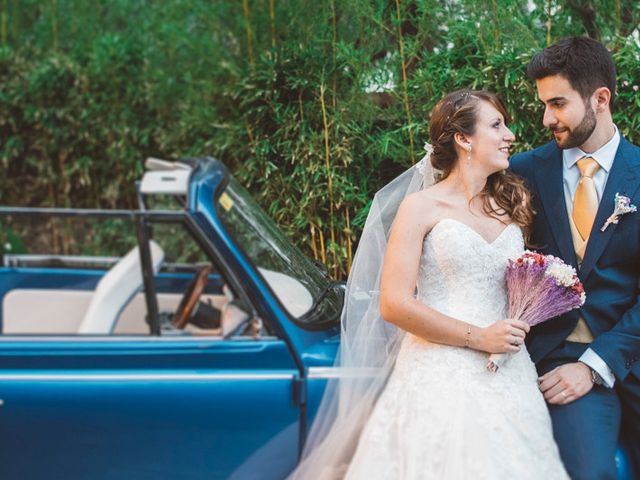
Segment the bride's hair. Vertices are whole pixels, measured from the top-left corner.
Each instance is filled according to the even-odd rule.
[[[497,96],[491,92],[463,89],[448,94],[439,101],[432,111],[430,123],[430,139],[433,149],[430,159],[432,166],[441,173],[439,180],[446,178],[454,168],[458,160],[454,137],[455,132],[470,136],[474,134],[481,100],[486,101],[496,108],[504,117],[505,123],[509,123],[509,116],[504,106]],[[507,213],[513,222],[523,229],[525,241],[529,241],[534,214],[530,193],[524,185],[524,181],[506,169],[488,176],[485,188],[478,194],[483,202],[483,209],[486,214],[499,219],[503,212]]]

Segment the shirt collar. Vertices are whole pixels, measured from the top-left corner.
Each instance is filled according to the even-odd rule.
[[[612,138],[607,143],[591,154],[586,153],[577,147],[563,150],[563,160],[565,168],[568,169],[572,168],[578,160],[586,156],[594,158],[603,170],[608,174],[612,166],[620,141],[620,134],[618,128],[614,125],[615,132]]]

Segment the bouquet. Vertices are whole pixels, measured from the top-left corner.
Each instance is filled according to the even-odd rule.
[[[508,316],[533,326],[563,314],[573,309],[582,307],[586,299],[584,288],[577,275],[575,269],[558,258],[550,255],[544,255],[526,250],[519,258],[509,261],[505,274],[508,294]],[[508,353],[490,355],[487,369],[494,372],[507,360]]]

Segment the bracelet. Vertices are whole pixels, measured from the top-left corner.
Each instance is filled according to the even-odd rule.
[[[467,348],[469,348],[470,344],[471,332],[471,328],[469,324],[468,327],[466,335],[464,347]]]

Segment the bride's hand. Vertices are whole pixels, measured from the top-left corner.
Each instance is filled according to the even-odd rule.
[[[522,321],[511,319],[505,319],[496,322],[489,326],[480,329],[477,349],[491,353],[502,353],[506,352],[515,353],[519,351],[524,341],[526,335],[530,329],[529,325]]]

